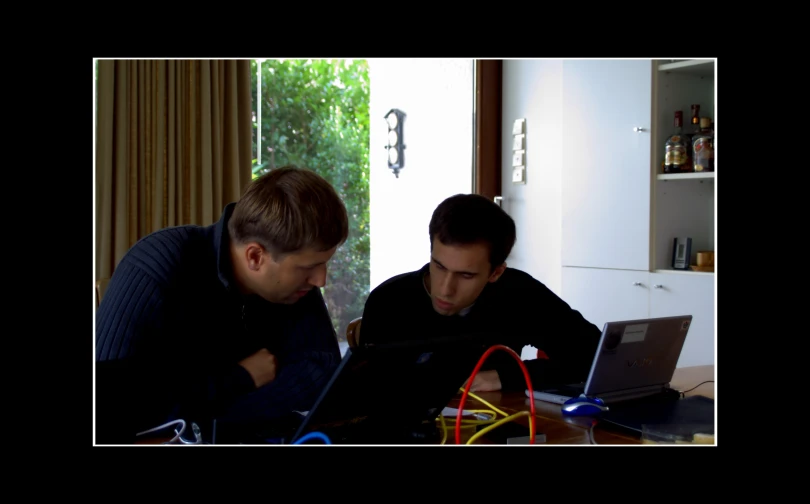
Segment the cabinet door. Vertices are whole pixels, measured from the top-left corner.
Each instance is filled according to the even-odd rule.
[[[562,265],[650,271],[650,179],[652,62],[647,60],[565,60],[563,64],[563,122],[562,209]]]
[[[677,367],[684,367],[700,365],[714,364],[715,355],[714,300],[714,275],[709,275],[682,273],[650,273],[650,282],[652,286],[650,294],[650,317],[689,315],[693,317]]]
[[[588,320],[602,329],[606,322],[646,318],[648,313],[649,295],[648,272],[568,267],[562,267],[562,298],[573,308],[581,313]]]

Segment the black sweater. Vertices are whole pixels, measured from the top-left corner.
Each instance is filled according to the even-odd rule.
[[[97,443],[134,441],[134,434],[178,418],[208,426],[214,418],[236,423],[269,421],[285,416],[292,410],[308,410],[341,360],[336,335],[319,289],[314,289],[293,305],[274,305],[255,296],[243,297],[234,284],[230,262],[227,222],[235,204],[228,205],[217,223],[207,227],[183,226],[164,229],[144,237],[130,249],[117,266],[96,315],[96,424]],[[279,366],[275,381],[257,390],[249,373],[237,362],[264,347],[276,356]]]
[[[585,381],[595,354],[601,331],[539,281],[522,271],[508,267],[496,282],[487,284],[467,315],[444,316],[435,312],[422,280],[430,265],[426,264],[420,270],[396,276],[379,285],[369,294],[363,315],[360,336],[361,344],[378,343],[474,333],[484,333],[492,336],[492,344],[504,344],[520,355],[525,345],[532,345],[544,352],[550,358],[524,361],[534,388]],[[497,369],[504,390],[523,390],[527,387],[520,367],[513,357],[502,351],[495,351],[487,360],[481,370]]]

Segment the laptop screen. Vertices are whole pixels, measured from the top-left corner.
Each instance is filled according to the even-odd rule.
[[[363,432],[363,442],[388,443],[395,436],[410,429],[416,429],[420,424],[434,420],[468,378],[488,346],[486,337],[473,335],[461,337],[366,346],[348,349],[339,367],[293,437],[294,441],[309,432],[320,431],[337,438],[332,441],[338,443],[345,432]],[[343,442],[354,442],[348,436]]]
[[[692,315],[609,322],[605,324],[599,344],[584,391],[587,396],[597,396],[613,393],[665,386],[671,379],[675,369],[692,320]]]

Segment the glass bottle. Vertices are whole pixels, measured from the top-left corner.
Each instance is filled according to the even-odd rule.
[[[692,143],[693,159],[693,170],[696,172],[714,172],[714,137],[711,126],[711,119],[707,117],[700,117],[700,123],[701,131],[693,137]]]
[[[693,134],[698,134],[700,131],[700,115],[699,117],[700,109],[700,104],[692,104],[691,107],[691,115],[692,113],[691,122],[691,128],[690,132]]]
[[[689,158],[689,144],[683,135],[682,129],[683,115],[683,111],[676,111],[674,119],[674,132],[667,140],[665,146],[664,173],[670,174],[673,173],[682,173],[690,170],[691,166]]]

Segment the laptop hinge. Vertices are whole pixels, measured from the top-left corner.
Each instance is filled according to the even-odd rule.
[[[596,394],[596,397],[600,398],[607,404],[657,395],[670,390],[669,383],[656,385],[647,386],[617,391],[607,392]]]

